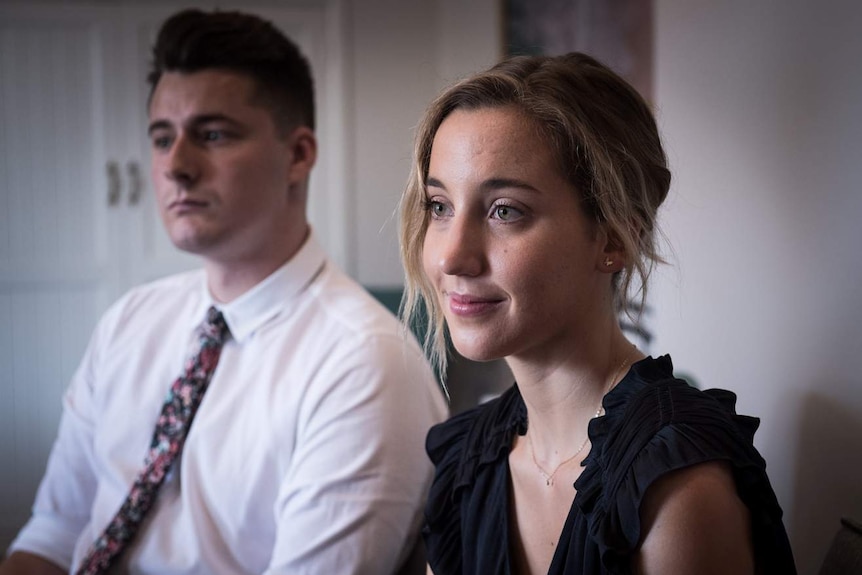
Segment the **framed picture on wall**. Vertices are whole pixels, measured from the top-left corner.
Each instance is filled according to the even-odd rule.
[[[603,62],[629,81],[648,100],[652,100],[653,52],[653,0],[502,0],[504,7],[504,34],[506,55],[557,55],[573,51],[585,52]]]

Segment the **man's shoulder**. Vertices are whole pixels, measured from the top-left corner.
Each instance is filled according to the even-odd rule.
[[[202,293],[205,285],[205,272],[201,269],[195,269],[151,280],[133,287],[128,290],[116,301],[114,305],[130,305],[155,298],[168,298],[183,297],[190,293],[196,296]]]
[[[203,269],[194,269],[158,278],[153,279],[135,286],[130,289],[122,296],[123,298],[146,297],[152,295],[168,295],[172,293],[185,293],[191,291],[200,292],[205,284],[205,273]]]
[[[333,397],[342,392],[353,397],[375,397],[373,404],[412,413],[430,425],[444,419],[447,410],[437,382],[416,338],[392,313],[363,287],[336,267],[327,265],[305,292],[299,313],[286,319],[293,327],[281,331],[286,341],[295,341],[291,335],[297,328],[303,330],[297,348],[293,346],[287,355],[297,361],[290,361],[301,372],[309,375],[308,397]],[[430,413],[432,421],[424,419]]]
[[[322,317],[323,321],[344,332],[345,335],[353,335],[361,337],[388,336],[402,337],[403,331],[400,323],[396,317],[365,288],[334,265],[327,265],[317,282],[313,285],[311,295],[313,299],[314,312]]]
[[[183,309],[190,304],[192,299],[199,298],[203,291],[205,284],[205,275],[203,270],[192,270],[157,279],[141,284],[130,289],[118,298],[108,309],[102,317],[102,323],[122,323],[134,316],[141,314],[150,315],[163,313],[176,317],[177,310]]]

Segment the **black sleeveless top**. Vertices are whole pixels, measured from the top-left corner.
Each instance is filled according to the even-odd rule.
[[[577,490],[549,570],[549,575],[631,574],[631,561],[640,537],[639,507],[649,485],[671,471],[710,461],[729,461],[740,498],[749,508],[758,574],[796,574],[790,545],[782,521],[782,513],[765,471],[765,462],[752,444],[759,419],[735,414],[735,394],[722,390],[700,391],[673,377],[670,356],[647,358],[634,364],[622,381],[602,399],[606,415],[590,421],[588,432],[592,447],[581,474],[573,486]],[[435,575],[491,575],[512,573],[509,550],[508,456],[516,433],[523,435],[527,427],[526,408],[516,384],[499,398],[431,428],[425,447],[436,469],[425,513],[424,535],[429,563]]]

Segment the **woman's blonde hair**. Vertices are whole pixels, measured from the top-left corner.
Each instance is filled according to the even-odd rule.
[[[401,253],[406,275],[406,288],[400,315],[408,322],[427,321],[424,342],[426,351],[442,375],[446,366],[446,339],[444,318],[432,286],[423,269],[422,255],[429,214],[425,208],[426,184],[433,140],[440,125],[452,111],[510,107],[532,119],[557,157],[559,168],[580,195],[584,211],[595,224],[602,226],[611,240],[626,254],[624,269],[617,273],[614,282],[615,306],[628,311],[632,295],[638,310],[645,303],[648,277],[656,263],[663,262],[656,243],[656,211],[667,195],[671,178],[653,114],[644,99],[624,80],[596,60],[579,52],[556,57],[515,57],[448,87],[428,108],[417,130],[411,173],[400,203],[400,233]]]

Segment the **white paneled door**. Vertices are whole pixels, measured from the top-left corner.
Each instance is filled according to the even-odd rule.
[[[6,543],[25,517],[60,419],[60,396],[80,356],[97,317],[119,288],[119,270],[112,264],[116,257],[112,213],[118,210],[118,201],[109,201],[110,186],[106,171],[108,136],[103,79],[108,76],[111,29],[97,12],[66,12],[39,19],[26,12],[9,14],[5,9],[0,20],[0,272],[0,459],[0,543]]]
[[[198,265],[195,259],[174,249],[163,232],[152,200],[149,179],[145,80],[151,43],[160,22],[175,9],[168,4],[103,3],[21,4],[0,3],[0,463],[0,554],[26,519],[58,426],[63,392],[80,359],[98,317],[114,299],[133,285]],[[341,66],[341,2],[321,2],[315,7],[291,8],[289,1],[257,12],[273,20],[297,41],[313,62],[319,96],[318,130],[323,161],[312,180],[311,220],[330,251],[345,268],[344,207],[342,138],[344,106]]]

